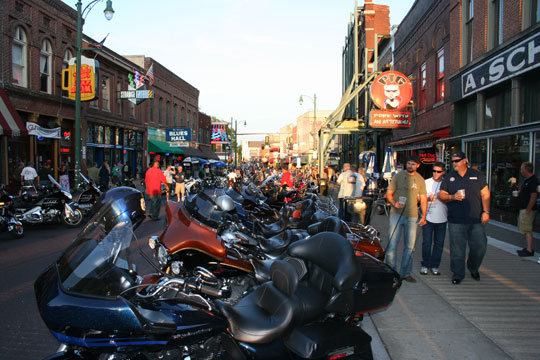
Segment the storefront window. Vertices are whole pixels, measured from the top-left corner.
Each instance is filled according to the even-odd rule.
[[[523,112],[520,119],[520,123],[525,123],[532,122],[540,120],[540,82],[538,82],[538,75],[540,75],[540,71],[536,71],[529,74],[532,76],[525,76],[522,80],[522,91],[521,102],[522,100],[521,108]]]
[[[512,196],[512,191],[518,189],[518,182],[520,175],[520,167],[522,163],[529,160],[529,148],[530,138],[529,133],[504,136],[493,138],[492,143],[491,176],[491,218],[495,220],[515,225],[517,220],[516,212],[517,210],[516,198]]]
[[[95,125],[90,123],[89,123],[87,127],[87,143],[94,143],[94,141]]]
[[[477,131],[476,124],[476,99],[473,95],[472,99],[458,103],[455,107],[454,119],[454,123],[452,133],[455,135],[461,135],[473,133]]]
[[[487,139],[482,140],[474,141],[466,143],[466,152],[471,168],[481,171],[485,176],[487,173]]]
[[[138,149],[142,149],[143,147],[143,133],[139,132],[137,132],[136,135],[136,148]]]
[[[95,134],[96,136],[96,143],[100,144],[104,144],[105,134],[105,132],[104,127],[100,125],[101,126],[97,126],[97,133]]]
[[[511,125],[511,90],[509,86],[499,88],[496,92],[486,94],[485,103],[485,111],[484,130],[495,129]]]

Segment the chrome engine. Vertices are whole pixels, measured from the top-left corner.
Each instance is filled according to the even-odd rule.
[[[44,211],[40,206],[36,206],[36,207],[21,213],[19,209],[16,215],[16,219],[27,223],[36,224],[40,224],[40,223],[53,221],[60,213],[60,211],[55,209],[51,209]]]

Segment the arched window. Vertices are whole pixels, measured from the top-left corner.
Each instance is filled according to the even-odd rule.
[[[167,101],[166,104],[166,117],[165,124],[168,128],[170,125],[170,118],[169,114],[170,110],[170,101]]]
[[[158,124],[161,124],[162,122],[162,108],[163,98],[160,97],[159,99],[158,110]]]
[[[185,127],[190,128],[191,113],[190,110],[188,110],[187,115],[187,123],[186,125],[188,125]]]
[[[20,26],[15,29],[14,37],[12,43],[12,82],[17,85],[27,87],[27,39],[26,34]]]
[[[48,93],[52,93],[52,46],[48,40],[43,40],[41,48],[40,59],[40,91]]]
[[[173,127],[177,128],[177,104],[174,104],[173,109]]]
[[[71,50],[70,49],[66,49],[64,53],[64,55],[62,65],[62,70],[67,69],[69,65],[69,61],[72,57],[73,59],[73,54]],[[67,97],[68,97],[68,92],[67,90],[63,90],[62,92],[62,96]]]
[[[183,107],[181,108],[180,117],[180,123],[181,127],[184,127],[185,125],[184,120],[184,116],[185,108]]]

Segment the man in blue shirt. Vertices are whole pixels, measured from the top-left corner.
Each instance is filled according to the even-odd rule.
[[[467,267],[473,279],[480,281],[479,269],[487,249],[487,238],[485,232],[485,225],[489,222],[490,194],[485,176],[479,171],[469,168],[465,154],[458,150],[450,156],[454,170],[446,176],[440,188],[439,199],[447,204],[448,212],[448,226],[450,241],[451,270],[453,274],[452,283],[457,285],[465,278],[465,256],[468,243],[469,253],[467,261]]]

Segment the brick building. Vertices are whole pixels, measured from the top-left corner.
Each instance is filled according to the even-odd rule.
[[[20,161],[33,161],[39,167],[47,160],[51,160],[56,178],[62,163],[66,163],[70,180],[74,179],[74,135],[75,101],[69,99],[67,90],[62,90],[62,71],[75,54],[77,12],[59,0],[5,0],[0,15],[0,28],[2,32],[0,42],[0,110],[0,181],[4,183],[12,182],[15,169]],[[199,156],[205,158],[216,157],[210,150],[202,151],[201,143],[209,144],[210,137],[208,120],[198,112],[198,90],[152,58],[143,56],[125,57],[104,46],[95,51],[96,42],[83,35],[83,48],[82,55],[99,61],[99,76],[96,81],[99,96],[96,100],[82,103],[81,114],[82,171],[95,162],[99,165],[106,160],[112,163],[119,162],[129,165],[133,176],[137,170],[144,170],[149,162],[149,145],[156,145],[158,149],[154,154],[160,154],[166,163],[171,161],[165,155]],[[121,99],[120,92],[132,88],[138,76],[145,75],[152,64],[155,81],[152,87],[154,98],[150,100]],[[165,141],[165,131],[166,127],[186,127],[191,129],[193,141],[189,148],[171,148]],[[40,135],[28,135],[26,123],[31,123],[33,128],[40,128]],[[148,78],[144,86],[149,87]]]
[[[450,14],[451,2],[444,0],[418,0],[414,4],[407,15],[402,21],[394,35],[394,69],[408,76],[412,83],[414,107],[412,109],[412,122],[409,128],[393,130],[392,140],[389,144],[397,154],[399,163],[404,164],[408,155],[413,154],[419,154],[424,164],[429,165],[438,160],[441,146],[437,140],[449,137],[452,111],[452,105],[449,97],[448,88],[449,83],[448,76],[451,67],[450,30]],[[431,166],[422,166],[419,170],[424,176],[431,176]]]
[[[539,2],[534,0],[496,0],[490,1],[464,0],[451,2],[449,9],[450,24],[455,24],[450,34],[450,94],[454,109],[451,130],[452,137],[441,142],[446,155],[457,149],[465,150],[472,166],[476,167],[486,175],[491,192],[492,216],[494,220],[515,223],[515,199],[511,193],[524,181],[519,170],[521,162],[533,161],[536,175],[540,175],[540,68],[540,11]],[[534,231],[540,231],[538,220]]]

